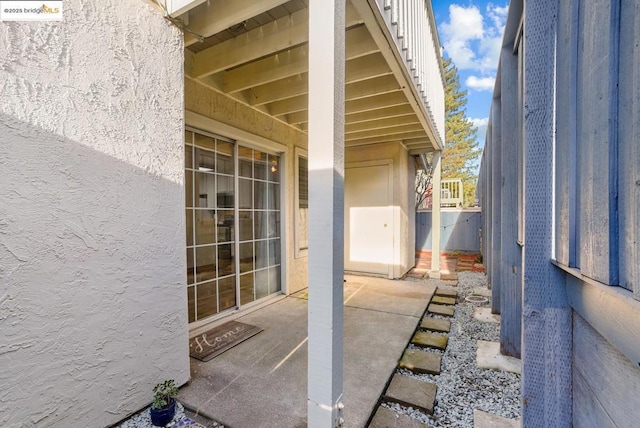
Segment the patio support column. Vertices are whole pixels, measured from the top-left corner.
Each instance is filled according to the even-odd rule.
[[[308,327],[308,426],[325,428],[342,426],[343,360],[343,298],[344,250],[344,136],[345,0],[311,0],[309,6],[309,114],[308,141],[309,163],[309,243],[308,270],[309,274]]]
[[[432,222],[431,227],[432,247],[431,268],[430,277],[435,278],[440,278],[440,254],[441,248],[440,244],[441,236],[441,151],[436,151],[433,155],[433,167],[432,190]]]

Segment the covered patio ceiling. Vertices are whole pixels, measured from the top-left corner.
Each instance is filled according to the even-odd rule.
[[[308,130],[308,49],[309,17],[308,0],[211,0],[197,6],[179,17],[185,24],[185,76],[304,132]],[[391,43],[387,41],[373,10],[367,0],[347,1],[346,17],[345,118],[345,145],[349,147],[389,142],[400,142],[414,155],[433,151],[439,146],[432,137],[435,133],[416,96],[416,91],[402,69],[403,65],[394,60]]]

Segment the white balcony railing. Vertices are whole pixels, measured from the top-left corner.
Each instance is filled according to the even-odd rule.
[[[444,72],[441,61],[441,51],[431,3],[431,0],[376,0],[379,9],[390,31],[407,70],[421,96],[425,109],[431,120],[442,143],[444,143]]]

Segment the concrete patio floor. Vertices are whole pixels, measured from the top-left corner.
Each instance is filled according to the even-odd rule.
[[[307,395],[307,292],[303,291],[250,313],[236,317],[238,321],[262,327],[264,331],[206,363],[191,358],[191,382],[181,389],[178,400],[232,428],[279,427],[306,427]],[[419,282],[399,281],[348,275],[344,287],[344,396],[346,427],[363,427],[420,320],[437,285],[437,281]]]

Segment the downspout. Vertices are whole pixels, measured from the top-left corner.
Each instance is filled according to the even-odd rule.
[[[428,170],[430,166],[426,156],[426,153],[423,153],[419,155],[418,156],[421,162],[423,168],[425,172],[428,171]]]

